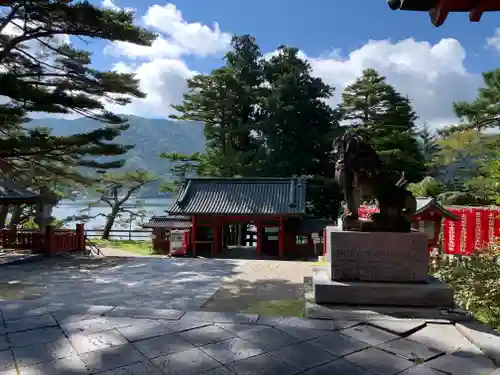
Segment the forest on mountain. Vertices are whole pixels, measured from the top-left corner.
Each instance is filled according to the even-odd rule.
[[[126,153],[125,163],[120,168],[116,168],[116,171],[130,172],[138,170],[146,170],[162,179],[143,187],[135,196],[139,198],[150,198],[170,196],[169,192],[162,192],[165,182],[171,180],[171,163],[160,156],[161,152],[176,152],[190,154],[202,151],[204,146],[203,124],[195,122],[174,121],[167,119],[150,119],[134,116],[122,116],[127,120],[128,128],[120,133],[116,139],[117,143],[135,146]],[[50,118],[34,119],[26,124],[30,127],[50,127],[53,135],[58,136],[68,136],[75,133],[87,133],[99,127],[100,123],[96,120],[84,118],[70,119]],[[80,197],[87,196],[96,196],[94,189],[90,188],[80,190]],[[95,174],[95,169],[82,167],[82,173]],[[96,159],[104,161],[106,157],[102,156]],[[118,161],[120,156],[115,157]]]
[[[500,176],[498,135],[486,135],[484,129],[499,129],[500,97],[500,69],[484,73],[484,86],[473,103],[453,103],[458,122],[435,134],[428,127],[420,126],[410,98],[399,92],[374,69],[365,69],[359,78],[342,92],[337,92],[313,74],[310,64],[299,56],[298,49],[282,45],[271,58],[265,58],[256,40],[249,35],[235,36],[220,68],[190,78],[183,102],[174,106],[172,120],[157,120],[117,115],[109,111],[107,104],[126,105],[134,98],[144,98],[148,93],[141,92],[134,74],[99,70],[92,66],[92,54],[67,43],[59,35],[76,36],[82,40],[101,39],[149,46],[156,37],[154,33],[134,25],[134,14],[128,10],[102,9],[86,1],[73,3],[53,2],[9,1],[0,15],[0,97],[8,99],[0,105],[0,167],[4,179],[42,195],[50,203],[92,191],[98,200],[110,206],[114,216],[127,210],[123,197],[134,198],[149,191],[174,191],[188,174],[220,176],[303,176],[309,179],[308,203],[310,215],[329,217],[336,216],[340,202],[338,187],[333,180],[332,140],[348,131],[358,132],[375,148],[390,171],[397,173],[404,171],[417,195],[435,195],[446,199],[446,203],[489,204],[497,201]],[[32,214],[32,208],[3,206],[0,218],[2,226],[11,209],[11,226]],[[340,104],[334,109],[326,103],[334,94],[340,97]],[[81,115],[77,120],[53,119],[51,115]],[[29,115],[34,112],[47,116],[29,122]],[[11,25],[16,32],[4,32]]]

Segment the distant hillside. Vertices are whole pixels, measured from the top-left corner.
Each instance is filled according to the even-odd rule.
[[[491,134],[484,134],[481,138],[478,145],[475,146],[473,153],[463,157],[453,162],[439,168],[437,178],[445,184],[450,189],[459,189],[463,187],[464,182],[473,178],[482,175],[479,166],[482,163],[486,163],[493,160],[496,156],[495,148],[491,145],[500,145],[500,134],[495,133]]]
[[[174,152],[191,153],[203,150],[204,144],[203,125],[197,122],[175,121],[164,119],[149,119],[133,116],[128,116],[130,128],[118,138],[120,143],[136,145],[125,157],[126,163],[123,170],[130,170],[145,169],[168,180],[170,173],[169,163],[164,159],[160,158],[159,154],[167,152]],[[33,119],[28,126],[42,126],[52,128],[54,135],[67,135],[89,131],[103,125],[98,122],[85,118],[70,120],[51,118]],[[153,197],[158,195],[158,183],[140,192],[142,197]]]

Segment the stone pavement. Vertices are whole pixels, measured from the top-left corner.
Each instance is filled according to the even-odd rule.
[[[3,266],[0,273],[0,289],[10,289],[14,283],[19,293],[19,298],[36,299],[41,304],[57,303],[76,304],[88,304],[138,306],[148,306],[154,308],[172,308],[188,310],[200,308],[219,288],[225,276],[237,274],[242,261],[206,259],[172,259],[109,257],[95,258],[74,255],[66,257],[59,257],[34,263]]]
[[[294,374],[315,375],[445,375],[499,375],[500,369],[451,324],[428,324],[424,321],[398,321],[374,322],[313,320],[294,318],[273,318],[241,313],[221,313],[140,307],[89,305],[46,305],[42,307],[35,300],[14,303],[2,302],[2,320],[0,340],[0,375],[79,375],[88,374],[115,375],[272,375],[290,375]]]
[[[0,285],[19,291],[19,297],[0,302],[0,375],[75,375],[88,374],[115,375],[272,375],[302,374],[309,375],[444,375],[500,375],[500,337],[467,321],[453,324],[445,319],[398,319],[382,314],[344,314],[345,318],[330,320],[267,317],[251,314],[198,311],[219,287],[225,277],[240,273],[242,262],[210,259],[204,260],[185,259],[109,258],[94,259],[72,257],[1,268]]]

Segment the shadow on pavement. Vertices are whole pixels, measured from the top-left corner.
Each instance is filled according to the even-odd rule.
[[[317,320],[294,318],[267,317],[242,313],[197,311],[193,308],[176,309],[152,307],[148,302],[152,295],[138,293],[142,289],[154,288],[156,299],[164,287],[195,290],[185,298],[192,299],[218,286],[222,277],[237,272],[237,264],[218,265],[206,260],[175,260],[169,265],[161,264],[172,260],[97,260],[69,262],[46,262],[20,266],[15,270],[5,268],[0,277],[1,282],[16,280],[45,283],[48,298],[0,302],[2,317],[0,328],[0,375],[73,375],[90,374],[113,375],[217,375],[246,374],[367,375],[464,374],[491,375],[497,367],[452,324],[410,320],[396,332],[389,321],[385,329],[372,322],[352,320]],[[121,289],[121,304],[87,303],[85,292],[91,290],[96,294],[108,284]],[[238,299],[238,293],[250,294],[252,290],[265,290],[264,279],[235,289],[233,297]],[[287,280],[273,280],[268,289],[288,290]],[[164,305],[172,304],[168,299],[179,298],[174,294],[165,298]],[[112,292],[104,292],[108,302],[113,301]],[[55,290],[65,291],[74,295],[50,293]],[[211,273],[217,273],[217,283]],[[199,297],[192,306],[204,299]],[[204,281],[198,283],[196,274]]]

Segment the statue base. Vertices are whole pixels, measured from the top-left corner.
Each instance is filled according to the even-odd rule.
[[[364,306],[386,306],[419,307],[454,308],[454,296],[452,288],[438,279],[431,276],[427,275],[424,281],[417,283],[371,282],[365,282],[335,281],[330,279],[328,267],[318,267],[313,270],[313,285],[314,299],[317,304]]]
[[[327,251],[328,267],[316,268],[313,273],[314,300],[319,304],[364,305],[430,307],[454,307],[453,292],[450,286],[433,277],[428,275],[429,258],[427,234],[420,232],[401,233],[393,232],[362,232],[344,231],[339,228],[330,226],[326,228],[325,243]]]

